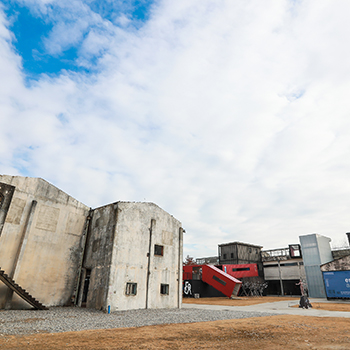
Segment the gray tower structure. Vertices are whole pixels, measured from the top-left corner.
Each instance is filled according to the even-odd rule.
[[[327,263],[333,260],[330,244],[331,239],[327,237],[317,234],[307,234],[309,235],[299,236],[302,252],[307,282],[308,286],[309,296],[315,298],[326,298],[325,288],[321,270],[320,265]]]

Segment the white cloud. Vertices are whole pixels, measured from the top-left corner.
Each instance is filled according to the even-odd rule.
[[[138,31],[117,27],[87,9],[80,14],[81,1],[71,13],[69,25],[59,22],[49,38],[52,52],[57,52],[70,42],[81,41],[81,33],[89,33],[82,42],[79,61],[88,66],[90,54],[99,53],[98,72],[93,75],[63,72],[56,79],[43,75],[36,84],[26,88],[22,79],[20,57],[14,53],[4,16],[0,29],[1,61],[0,68],[8,83],[0,83],[2,120],[6,128],[0,131],[2,172],[26,173],[45,178],[86,204],[96,206],[119,200],[142,200],[153,201],[182,221],[187,233],[185,237],[185,254],[200,256],[217,254],[217,244],[237,240],[259,244],[267,248],[275,248],[298,242],[298,235],[316,232],[340,241],[348,228],[350,154],[349,149],[349,64],[348,57],[349,25],[346,16],[350,5],[345,1],[307,2],[283,1],[241,1],[192,1],[160,2],[152,8],[150,19]]]

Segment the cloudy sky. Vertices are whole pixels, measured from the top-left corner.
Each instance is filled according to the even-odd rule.
[[[87,205],[95,207],[120,200],[154,202],[181,221],[186,231],[184,253],[196,257],[216,255],[218,243],[241,241],[261,245],[266,249],[283,247],[298,240],[299,235],[316,232],[331,237],[333,245],[345,245],[345,232],[350,231],[349,213],[350,205],[350,0],[265,0],[154,0],[0,0],[0,173],[44,178]]]

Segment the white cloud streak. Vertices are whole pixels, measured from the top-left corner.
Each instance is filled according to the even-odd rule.
[[[45,42],[48,53],[56,53],[79,40],[79,63],[89,66],[91,56],[99,52],[98,73],[91,75],[63,71],[56,77],[43,76],[29,87],[24,84],[20,57],[15,53],[5,16],[1,14],[0,26],[1,122],[0,140],[1,172],[43,177],[85,203],[94,207],[118,200],[153,201],[182,221],[187,233],[185,239],[185,254],[199,256],[216,254],[217,244],[236,240],[259,244],[267,248],[275,248],[298,242],[298,235],[316,232],[329,236],[336,242],[342,242],[344,233],[349,230],[349,199],[350,145],[349,52],[350,26],[346,17],[350,4],[345,1],[197,1],[158,2],[152,9],[150,19],[138,31],[118,26],[94,13],[84,2],[63,2],[70,11],[71,20],[60,19]],[[41,2],[41,11],[54,3]]]

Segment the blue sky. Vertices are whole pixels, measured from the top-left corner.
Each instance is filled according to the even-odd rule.
[[[151,7],[155,1],[133,1],[82,1],[78,7],[84,6],[87,17],[89,12],[101,17],[99,22],[81,28],[81,35],[71,40],[67,40],[61,47],[53,52],[48,50],[46,42],[56,35],[56,27],[69,31],[69,25],[77,19],[69,12],[72,6],[67,4],[53,1],[41,8],[40,1],[18,1],[4,2],[4,11],[10,21],[9,27],[15,38],[13,44],[22,59],[23,69],[28,79],[38,79],[41,74],[58,74],[63,70],[90,73],[97,69],[96,65],[100,52],[90,57],[91,67],[81,66],[77,61],[81,53],[79,51],[89,31],[99,27],[103,21],[107,21],[114,25],[123,27],[123,23],[118,23],[118,18],[123,15],[128,19],[127,26],[133,30],[138,30],[149,18]]]
[[[217,254],[217,244],[241,240],[269,248],[279,248],[297,242],[300,234],[319,233],[330,237],[334,246],[345,244],[349,225],[350,124],[349,120],[350,28],[347,17],[350,3],[340,0],[327,1],[192,0],[163,1],[20,0],[1,2],[0,15],[0,173],[42,177],[89,206],[95,207],[119,200],[154,202],[181,221],[186,231],[184,253],[197,257]]]

